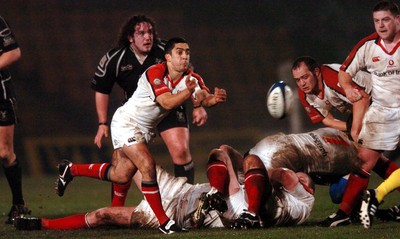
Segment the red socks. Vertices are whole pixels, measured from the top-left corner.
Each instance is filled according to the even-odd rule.
[[[363,172],[359,174],[355,174],[351,173],[349,177],[343,197],[342,201],[339,208],[341,210],[349,216],[356,205],[357,201],[358,202],[361,195],[362,190],[368,189],[367,188],[368,184],[370,175],[365,172]]]
[[[104,180],[108,180],[108,179],[104,177],[108,176],[106,174],[111,166],[111,164],[109,163],[104,163],[102,164],[72,164],[71,169],[71,175],[74,176],[83,176]]]
[[[74,229],[87,228],[91,227],[86,223],[85,215],[87,214],[79,214],[67,217],[58,219],[48,219],[42,218],[42,229],[54,229],[59,230]]]
[[[159,188],[157,182],[142,182],[142,192],[146,200],[149,204],[157,218],[160,224],[161,225],[168,221],[169,219],[164,210],[162,206],[161,196],[159,192]]]
[[[260,206],[263,198],[264,198],[265,184],[265,173],[260,169],[253,169],[255,170],[250,170],[246,172],[244,182],[245,187],[248,198],[248,211],[252,212],[258,215]]]
[[[228,172],[227,167],[225,163],[221,161],[215,161],[208,164],[207,173],[207,175],[210,185],[211,186],[215,188],[220,192],[223,194],[225,194],[227,187],[228,183],[227,180],[228,176]]]
[[[124,184],[119,184],[113,183],[112,199],[111,206],[124,206],[128,192],[132,183],[132,181],[131,179],[128,183]]]

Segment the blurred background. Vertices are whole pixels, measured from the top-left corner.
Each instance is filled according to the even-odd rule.
[[[292,86],[293,92],[297,90],[291,78],[290,69],[294,59],[302,55],[311,55],[321,63],[341,63],[355,44],[361,39],[374,31],[371,15],[371,10],[377,1],[343,0],[316,1],[306,0],[263,0],[240,0],[198,1],[156,0],[138,1],[118,0],[44,0],[26,1],[20,0],[2,1],[0,14],[7,19],[20,46],[23,55],[20,61],[12,66],[11,71],[18,96],[20,124],[16,127],[16,146],[18,157],[26,166],[24,173],[36,176],[55,172],[55,166],[61,158],[67,158],[75,162],[86,162],[109,161],[112,147],[109,139],[101,151],[92,144],[97,130],[97,119],[94,101],[94,94],[89,85],[100,58],[114,45],[120,27],[129,16],[140,13],[150,16],[155,20],[159,36],[164,39],[181,35],[189,41],[191,48],[191,58],[197,72],[201,74],[210,88],[218,86],[226,89],[229,95],[229,102],[207,110],[209,117],[207,124],[201,128],[191,125],[191,149],[196,162],[205,162],[209,150],[222,144],[230,144],[244,152],[266,135],[281,131],[287,133],[304,132],[321,126],[312,124],[297,100],[290,116],[282,120],[274,119],[269,115],[265,105],[265,97],[269,88],[275,81],[283,80]],[[157,160],[169,162],[168,154],[162,143],[157,138],[152,146]],[[109,119],[122,101],[122,95],[117,85],[113,91]]]

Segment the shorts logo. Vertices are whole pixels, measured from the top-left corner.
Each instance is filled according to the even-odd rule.
[[[155,78],[153,82],[155,86],[156,85],[157,86],[161,84],[161,80],[159,78]]]
[[[8,117],[7,111],[0,111],[0,121],[7,121]]]

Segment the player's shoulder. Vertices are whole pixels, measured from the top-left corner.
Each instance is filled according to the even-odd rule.
[[[126,47],[122,48],[113,48],[107,51],[106,55],[110,58],[114,58],[115,56],[123,54],[126,50]]]
[[[162,77],[166,74],[167,68],[166,62],[161,62],[163,63],[155,64],[149,67],[146,71],[147,73],[145,74],[149,76],[160,77],[160,78]]]
[[[165,51],[164,53],[166,41],[164,40],[159,39],[154,42],[154,45],[151,51],[151,54],[155,56],[155,57],[160,59],[165,60]]]

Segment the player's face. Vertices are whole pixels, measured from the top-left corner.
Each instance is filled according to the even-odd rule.
[[[136,25],[135,26],[135,30],[132,36],[129,37],[130,45],[133,50],[138,54],[147,55],[150,51],[153,45],[154,35],[153,28],[151,24],[147,22],[142,22]]]
[[[310,94],[313,92],[315,92],[317,87],[318,87],[317,80],[317,76],[312,72],[309,69],[304,63],[301,63],[299,67],[293,70],[292,71],[292,75],[299,89],[302,91],[306,94]]]
[[[175,70],[179,72],[184,72],[188,70],[190,59],[190,52],[189,45],[186,43],[177,43],[172,50],[171,53],[166,55],[167,60],[171,62],[174,69]]]
[[[399,20],[400,16],[395,16],[389,11],[378,11],[373,13],[373,18],[375,29],[379,36],[384,40],[389,41],[393,41],[395,37],[399,30]]]

